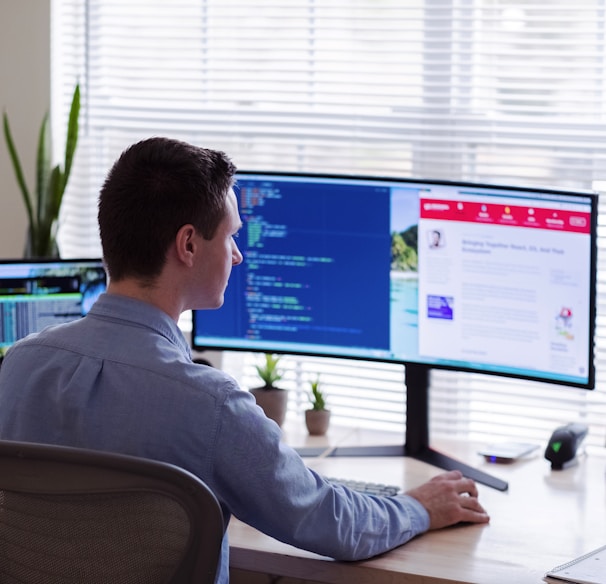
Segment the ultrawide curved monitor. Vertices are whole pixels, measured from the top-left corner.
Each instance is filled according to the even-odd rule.
[[[223,307],[214,311],[193,311],[193,348],[280,352],[387,361],[526,378],[586,388],[594,387],[594,354],[597,199],[596,193],[438,181],[283,173],[238,172],[236,188],[243,225],[238,241],[245,261],[232,272]]]

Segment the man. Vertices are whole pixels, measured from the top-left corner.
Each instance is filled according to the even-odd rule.
[[[85,318],[29,337],[9,350],[0,372],[0,438],[51,443],[113,451],[167,461],[185,468],[203,479],[221,501],[227,523],[231,514],[283,542],[342,560],[358,560],[382,553],[423,532],[460,522],[488,522],[488,517],[478,501],[476,485],[455,471],[443,474],[401,496],[376,498],[331,485],[307,467],[296,452],[281,442],[279,426],[266,418],[249,393],[239,389],[234,379],[214,368],[193,364],[188,344],[177,325],[181,312],[191,309],[214,309],[221,306],[231,269],[243,261],[234,239],[241,225],[233,184],[235,168],[225,154],[164,138],[151,138],[129,147],[113,166],[100,192],[98,217],[103,251],[109,277],[108,288]],[[217,581],[228,582],[228,543],[225,537]]]

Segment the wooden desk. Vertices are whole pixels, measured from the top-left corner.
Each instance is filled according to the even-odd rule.
[[[230,523],[231,567],[238,569],[318,582],[352,584],[410,583],[437,584],[460,582],[475,584],[536,584],[542,582],[544,573],[553,567],[606,544],[606,450],[591,452],[581,458],[578,464],[562,471],[552,471],[540,451],[531,458],[506,465],[487,464],[468,446],[460,446],[455,450],[451,447],[443,450],[510,482],[509,491],[502,492],[480,485],[480,500],[491,516],[490,524],[457,526],[427,533],[392,551],[367,561],[347,563],[339,562],[285,545],[235,520]],[[409,458],[341,458],[310,459],[307,465],[328,476],[365,478],[412,487],[438,474],[440,470]]]

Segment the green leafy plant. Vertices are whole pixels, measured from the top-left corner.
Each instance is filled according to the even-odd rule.
[[[318,374],[315,380],[310,382],[311,390],[309,397],[313,410],[318,411],[327,410],[326,406],[325,397],[323,393],[319,388],[320,383]]]
[[[3,112],[4,135],[17,181],[25,204],[29,225],[25,253],[25,257],[51,257],[59,255],[56,243],[57,222],[63,197],[70,174],[77,143],[79,128],[78,122],[80,107],[80,85],[76,85],[71,104],[68,122],[63,169],[59,164],[51,168],[51,151],[52,147],[48,112],[44,115],[39,134],[36,163],[36,180],[35,191],[30,191],[26,183],[20,160],[14,142],[7,113]]]
[[[265,360],[263,365],[256,365],[256,370],[264,385],[264,389],[282,389],[274,385],[284,376],[278,366],[280,360],[279,356],[268,353],[265,353],[264,358]]]

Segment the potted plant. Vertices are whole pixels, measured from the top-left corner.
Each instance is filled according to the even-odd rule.
[[[25,181],[23,170],[12,135],[7,113],[3,111],[3,120],[4,134],[16,177],[26,209],[29,224],[24,255],[31,258],[58,257],[59,253],[56,241],[57,224],[62,200],[69,178],[78,138],[78,121],[80,106],[80,94],[79,85],[76,85],[72,99],[68,121],[63,170],[59,164],[51,168],[51,141],[48,111],[43,118],[39,133],[36,163],[36,180],[35,191],[30,191]]]
[[[265,352],[263,365],[256,365],[257,372],[264,385],[249,390],[254,395],[258,405],[263,409],[267,417],[272,418],[280,427],[284,422],[287,408],[288,392],[284,389],[277,386],[276,383],[281,380],[283,375],[282,371],[278,366],[281,357]]]
[[[319,387],[319,375],[314,380],[310,382],[311,390],[309,397],[312,407],[305,411],[305,420],[307,429],[310,435],[323,435],[327,432],[329,425],[331,412],[327,408],[324,394]]]

